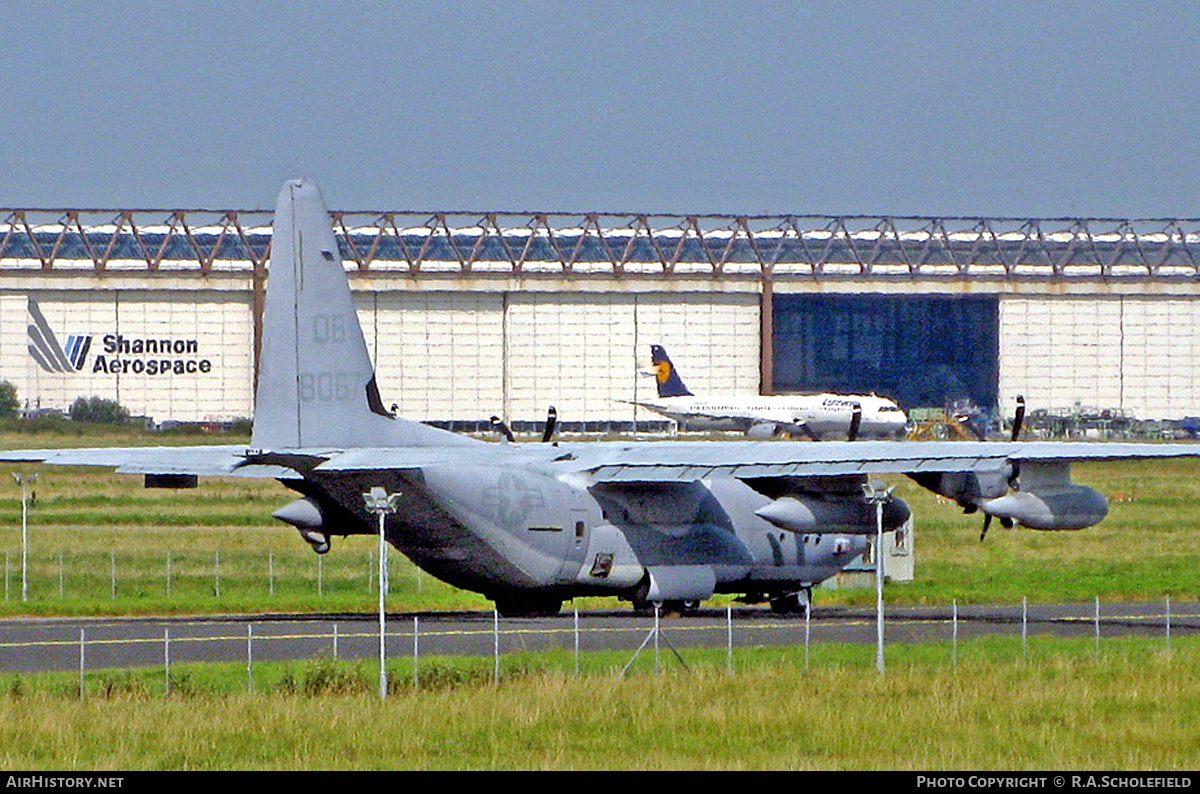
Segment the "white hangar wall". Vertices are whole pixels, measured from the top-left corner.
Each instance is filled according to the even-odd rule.
[[[654,396],[653,379],[637,374],[649,366],[649,344],[665,344],[692,391],[758,393],[759,299],[753,294],[518,291],[491,292],[381,291],[357,296],[360,315],[377,370],[380,391],[386,405],[395,404],[400,414],[422,420],[467,419],[485,420],[494,413],[512,421],[543,421],[549,405],[555,406],[562,421],[634,421],[658,416],[624,402]]]
[[[653,378],[637,374],[649,365],[649,344],[665,344],[693,392],[758,393],[759,296],[746,292],[614,292],[599,285],[582,292],[561,284],[532,290],[481,287],[452,289],[377,279],[354,279],[356,304],[385,405],[413,419],[485,421],[495,413],[511,421],[542,421],[553,404],[564,422],[662,420],[658,415],[623,402],[654,396]],[[20,400],[31,407],[66,409],[77,397],[94,395],[116,400],[135,414],[161,421],[217,421],[253,415],[253,299],[248,283],[227,279],[214,288],[133,280],[111,274],[48,284],[33,277],[17,289],[0,289],[0,377],[16,384]],[[65,349],[73,336],[91,339],[77,370],[46,371],[30,353],[30,296],[58,346]]]
[[[134,415],[191,421],[217,420],[250,415],[253,376],[252,315],[248,293],[200,289],[29,289],[0,294],[0,377],[16,384],[19,399],[32,408],[67,408],[77,397],[94,395],[118,401]],[[33,327],[41,326],[42,346],[67,351],[75,338],[87,341],[73,367],[43,368],[31,353]],[[29,308],[32,297],[41,319],[35,319]]]
[[[1000,348],[999,369],[1001,402],[1010,405],[1018,394],[1024,395],[1029,405],[1059,413],[1068,413],[1076,407],[1118,409],[1141,419],[1171,419],[1200,414],[1200,295],[1159,295],[1093,296],[1010,296],[1000,300]]]
[[[918,217],[336,212],[331,217],[377,365],[382,398],[407,415],[426,420],[482,420],[496,412],[515,422],[540,420],[553,403],[565,421],[658,420],[622,401],[652,395],[653,382],[635,374],[646,365],[649,343],[665,344],[692,391],[754,394],[761,388],[904,391],[911,405],[931,405],[962,394],[1004,406],[1023,393],[1034,409],[1114,408],[1147,419],[1200,415],[1196,346],[1200,292],[1200,219],[1002,219]],[[60,408],[81,394],[108,396],[157,419],[199,420],[249,415],[270,247],[270,212],[245,210],[44,210],[12,208],[0,220],[0,376],[16,383],[23,401]],[[141,349],[107,351],[106,336],[141,342]],[[172,346],[169,374],[161,371],[162,343]],[[26,309],[30,294],[40,302],[40,322]],[[55,344],[28,331],[41,323]],[[51,367],[44,356],[65,344]],[[43,345],[41,365],[28,351]]]
[[[496,413],[511,421],[540,421],[553,403],[564,421],[655,421],[661,417],[623,402],[653,396],[653,380],[637,373],[648,366],[649,344],[664,344],[692,392],[755,394],[770,353],[762,349],[760,280],[677,276],[660,278],[562,277],[549,279],[475,276],[413,276],[350,271],[360,317],[378,372],[382,398],[403,414],[421,420],[483,420]],[[181,274],[114,268],[106,272],[0,268],[0,378],[14,382],[20,399],[33,407],[65,408],[78,396],[96,395],[118,400],[135,414],[184,421],[221,420],[253,414],[255,290],[248,273]],[[1200,283],[1193,279],[1102,281],[857,278],[775,281],[775,294],[998,295],[997,391],[1002,409],[1022,393],[1031,407],[1064,414],[1077,408],[1118,409],[1143,420],[1200,416]],[[61,347],[73,336],[92,338],[78,370],[47,372],[30,354],[30,295]],[[170,353],[149,350],[151,343],[172,345]]]

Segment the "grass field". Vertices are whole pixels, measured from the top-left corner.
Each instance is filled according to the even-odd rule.
[[[736,671],[728,672],[720,654],[689,653],[689,671],[673,666],[656,675],[644,668],[621,678],[622,655],[587,655],[579,678],[563,656],[506,658],[501,684],[495,686],[487,660],[424,664],[421,690],[414,690],[406,669],[393,670],[394,692],[384,701],[377,696],[372,665],[351,663],[259,664],[249,693],[244,667],[212,665],[175,671],[173,690],[166,695],[161,670],[92,676],[82,700],[71,677],[0,677],[0,768],[8,770],[275,769],[662,769],[1108,770],[1190,771],[1200,763],[1200,734],[1194,729],[1200,701],[1196,640],[1180,638],[1167,653],[1161,640],[1106,640],[1097,658],[1090,642],[1035,639],[1024,653],[1015,639],[993,639],[961,644],[956,665],[946,644],[891,647],[886,676],[873,672],[870,647],[818,646],[807,664],[800,649],[758,649],[739,653]]]
[[[807,664],[802,649],[744,649],[733,673],[725,671],[723,654],[697,659],[689,652],[690,672],[616,674],[629,655],[589,655],[577,680],[563,658],[506,656],[500,686],[491,682],[489,660],[423,660],[422,687],[416,691],[402,659],[391,673],[396,691],[384,702],[375,693],[375,670],[369,663],[256,664],[252,694],[242,665],[173,669],[173,689],[165,695],[163,670],[88,672],[86,698],[71,675],[0,676],[0,769],[636,769],[1189,770],[1200,764],[1200,642],[1179,636],[1168,651],[1161,640],[1104,639],[1097,656],[1090,641],[1033,639],[1027,654],[1017,638],[961,643],[954,664],[946,644],[889,646],[887,675],[875,674],[870,648],[821,645]],[[29,472],[30,466],[1,466],[0,471],[0,552],[5,559],[3,614],[139,614],[236,611],[373,611],[373,538],[335,539],[332,552],[319,559],[293,530],[270,519],[269,512],[295,497],[274,481],[213,480],[187,491],[142,490],[140,479],[91,470],[41,468],[30,523],[29,600],[20,599],[20,503],[11,471]],[[996,603],[1109,600],[1195,601],[1200,588],[1200,461],[1077,465],[1074,478],[1110,495],[1110,517],[1098,527],[1070,534],[994,529],[979,543],[980,521],[901,478],[894,481],[916,515],[916,582],[888,584],[889,603]],[[389,609],[488,608],[488,601],[441,584],[393,553]],[[821,590],[816,604],[873,604],[874,591]],[[54,439],[55,445],[88,445],[128,440],[119,436]],[[51,446],[47,439],[0,436],[5,448]],[[612,598],[579,605],[614,607]]]

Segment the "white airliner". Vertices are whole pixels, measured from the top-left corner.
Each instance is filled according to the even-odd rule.
[[[708,430],[739,430],[754,438],[768,438],[783,434],[803,435],[816,440],[832,437],[855,439],[861,437],[894,437],[906,434],[907,416],[893,400],[873,395],[846,395],[827,393],[807,395],[696,397],[687,389],[662,346],[651,345],[652,369],[647,373],[655,375],[659,399],[633,403],[653,410],[693,429]]]

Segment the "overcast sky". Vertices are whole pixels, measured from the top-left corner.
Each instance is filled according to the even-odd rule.
[[[285,178],[316,178],[334,209],[973,215],[1035,217],[1200,217],[1200,31],[1193,3],[804,2],[674,3],[663,2],[185,3],[155,2],[4,3],[5,43],[0,50],[0,136],[7,153],[0,171],[0,207],[269,208]]]

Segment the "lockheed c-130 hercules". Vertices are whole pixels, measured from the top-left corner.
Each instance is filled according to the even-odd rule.
[[[396,512],[384,516],[384,538],[432,575],[492,599],[504,615],[555,614],[564,600],[586,595],[614,595],[639,605],[692,605],[717,593],[739,594],[785,611],[802,607],[813,585],[830,578],[863,553],[876,529],[876,509],[863,499],[868,476],[906,473],[921,485],[1006,524],[1051,530],[1088,528],[1106,516],[1104,496],[1069,479],[1069,463],[1078,460],[1200,455],[1200,445],[1041,442],[779,441],[496,443],[471,438],[391,415],[380,397],[327,209],[316,185],[306,180],[287,181],[276,206],[251,445],[0,451],[0,460],[115,467],[118,472],[144,475],[148,487],[194,487],[200,476],[275,477],[300,497],[273,514],[296,528],[318,553],[329,551],[332,536],[378,533],[379,522],[363,497],[374,490],[396,495]],[[895,530],[910,517],[904,501],[889,495],[881,513],[884,530]]]

